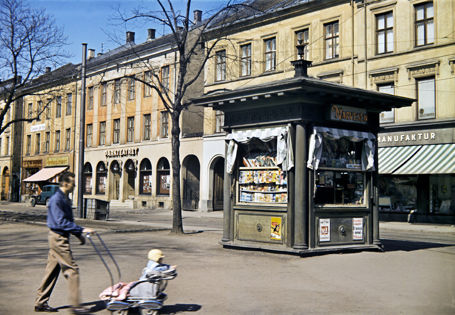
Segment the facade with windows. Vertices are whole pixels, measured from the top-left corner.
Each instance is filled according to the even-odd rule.
[[[246,9],[245,15],[230,27],[213,28],[208,37],[226,36],[226,40],[219,43],[218,49],[206,67],[205,94],[215,93],[219,90],[233,90],[294,77],[294,70],[290,62],[297,59],[296,44],[306,44],[304,58],[313,62],[308,70],[309,76],[347,85],[416,99],[412,106],[381,113],[381,125],[385,138],[379,138],[380,165],[379,170],[384,181],[394,187],[381,187],[383,210],[392,213],[408,213],[410,209],[417,209],[421,220],[452,220],[455,213],[455,201],[451,199],[455,188],[454,177],[454,149],[455,105],[453,95],[455,88],[455,41],[453,12],[455,8],[452,1],[407,0],[359,1],[306,1],[298,4],[278,0],[269,2],[253,1],[249,4],[258,8],[262,14],[253,14]],[[381,161],[395,157],[387,151],[392,147],[410,152],[417,146],[421,149],[414,155],[402,155],[400,169],[383,171]],[[215,126],[219,120],[215,109],[205,108],[206,116],[204,131],[212,146],[218,130]],[[226,56],[238,56],[238,58],[228,58],[222,63],[216,54],[222,50]],[[429,162],[447,166],[447,168],[428,169]],[[427,149],[434,158],[426,160],[422,158]],[[220,145],[216,154],[224,157],[224,147]],[[398,201],[404,196],[409,199],[401,206]],[[218,141],[224,141],[221,133]],[[218,80],[224,72],[226,77]]]
[[[87,93],[84,174],[84,198],[95,198],[109,201],[111,207],[138,208],[172,207],[171,197],[172,193],[171,182],[171,119],[169,111],[163,104],[156,88],[171,97],[174,88],[176,73],[175,61],[177,60],[176,49],[171,43],[169,35],[137,44],[129,41],[124,45],[105,54],[90,58],[87,62]],[[199,136],[182,137],[180,153],[184,166],[186,157],[201,156],[202,146],[202,124],[199,124]],[[182,117],[182,131],[186,119],[196,120],[189,115]],[[182,180],[182,189],[189,185]],[[199,187],[197,193],[193,193],[192,197],[198,197]],[[148,85],[143,82],[154,84],[155,88]],[[162,84],[157,83],[159,77]]]
[[[75,146],[76,138],[75,131],[76,121],[75,117],[77,92],[77,83],[73,76],[80,70],[77,65],[70,64],[46,73],[32,82],[27,93],[31,95],[23,96],[23,109],[24,117],[31,120],[23,122],[21,167],[21,199],[25,200],[31,195],[38,193],[44,184],[55,181],[58,174],[63,170],[67,169],[74,172],[76,168],[76,156]],[[26,180],[33,175],[32,181]]]

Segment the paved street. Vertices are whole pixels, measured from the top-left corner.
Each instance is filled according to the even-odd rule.
[[[222,233],[214,228],[220,218],[198,216],[193,213],[186,221],[208,225],[208,231],[180,236],[173,236],[167,231],[127,233],[116,233],[106,227],[99,229],[120,264],[123,282],[136,280],[145,264],[147,251],[156,246],[165,252],[167,262],[178,265],[179,276],[168,284],[169,299],[162,313],[169,314],[311,314],[453,314],[455,309],[455,235],[452,228],[448,227],[449,233],[437,227],[414,226],[406,230],[403,225],[390,224],[381,233],[386,251],[382,253],[376,252],[364,252],[349,254],[334,254],[302,258],[295,256],[261,252],[223,249],[218,243]],[[47,228],[42,225],[0,221],[0,314],[32,314],[34,296],[45,266],[47,251]],[[73,244],[73,251],[81,269],[81,283],[83,299],[91,305],[95,314],[109,314],[98,300],[98,294],[110,284],[109,277],[90,245],[80,246]],[[65,279],[60,278],[50,304],[56,307],[64,307],[67,303]],[[130,213],[129,218],[139,220],[140,214]],[[161,214],[163,221],[169,220],[169,215]],[[61,313],[67,312],[62,308]]]

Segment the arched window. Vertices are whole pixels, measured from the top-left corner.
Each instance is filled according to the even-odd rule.
[[[150,161],[147,159],[143,159],[140,165],[140,194],[150,195],[152,192],[152,169]]]
[[[169,163],[167,159],[163,157],[158,161],[157,168],[157,194],[160,195],[169,195],[170,191],[170,185],[171,181],[170,176],[170,167]]]
[[[92,194],[92,167],[90,163],[86,163],[84,166],[83,173],[84,177],[83,184],[84,185],[83,192],[85,194]]]
[[[107,174],[107,170],[105,165],[103,162],[99,162],[96,169],[96,194],[105,194],[106,190]]]

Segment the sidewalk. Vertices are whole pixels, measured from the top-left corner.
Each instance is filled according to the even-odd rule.
[[[108,221],[100,220],[76,219],[78,224],[90,227],[118,232],[145,231],[153,231],[170,230],[172,227],[172,210],[166,209],[132,209],[112,208],[110,211],[110,216]],[[35,224],[45,224],[47,211],[45,206],[28,207],[25,203],[10,203],[2,202],[0,205],[0,220],[23,222]],[[223,211],[208,212],[192,211],[182,211],[182,216],[184,223],[184,230],[189,232],[200,231],[222,231],[223,227]],[[380,231],[397,231],[417,233],[438,233],[455,234],[455,225],[444,225],[417,223],[395,222],[380,222]]]

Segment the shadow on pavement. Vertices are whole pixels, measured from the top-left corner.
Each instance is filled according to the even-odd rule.
[[[181,312],[194,312],[199,311],[202,307],[201,305],[195,304],[176,304],[174,305],[166,305],[160,310],[160,314],[175,314]]]
[[[455,245],[455,244],[447,244],[427,242],[413,241],[401,240],[385,239],[381,240],[385,252],[396,251],[412,251],[425,249],[447,247]]]

